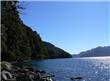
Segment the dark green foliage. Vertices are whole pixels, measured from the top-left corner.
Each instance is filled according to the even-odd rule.
[[[47,50],[43,43],[42,42],[41,38],[40,38],[39,34],[36,34],[38,33],[34,31],[34,33],[31,28],[27,27],[26,29],[27,31],[28,41],[29,39],[31,49],[32,51],[32,59],[39,59],[37,60],[42,59],[48,58],[48,55]]]
[[[46,42],[44,42],[44,43],[48,50],[49,58],[68,58],[72,57],[72,55],[61,49],[57,47],[50,43]]]
[[[40,37],[37,33],[37,32],[32,31],[32,29],[23,24],[23,23],[20,19],[18,14],[19,12],[17,11],[16,4],[18,2],[10,1],[2,1],[1,4],[2,8],[1,9],[2,13],[1,11],[1,21],[2,27],[1,25],[2,33],[2,37],[1,35],[2,42],[1,46],[2,46],[1,52],[2,60],[6,60],[10,61],[15,60],[20,58],[27,59],[31,58],[33,51],[35,54],[34,60],[35,58],[36,60],[38,56],[39,59],[42,59],[47,58],[47,51],[45,47],[42,42],[41,38]]]
[[[1,36],[1,54],[2,60],[11,61],[18,60],[16,59],[21,59],[25,60],[26,59],[30,59],[39,60],[49,58],[59,58],[63,57],[63,58],[67,57],[71,57],[71,55],[66,52],[64,52],[64,51],[60,49],[60,51],[58,48],[54,48],[56,49],[54,50],[50,48],[48,50],[48,46],[46,49],[46,45],[42,42],[42,40],[37,32],[32,30],[31,28],[26,26],[27,25],[24,25],[19,16],[19,12],[17,11],[17,7],[20,8],[15,4],[19,3],[16,1],[1,1],[1,25],[2,23],[1,28],[2,29]],[[22,7],[20,6],[21,9]]]

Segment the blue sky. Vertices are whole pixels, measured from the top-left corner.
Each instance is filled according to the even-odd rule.
[[[109,41],[110,37],[109,29],[110,27],[110,19],[109,15],[110,9],[109,10],[110,3],[106,2],[102,1],[104,2],[98,1],[100,2],[85,2],[87,1],[80,2],[82,1],[74,2],[76,1],[65,2],[61,1],[59,2],[45,1],[47,2],[33,1],[29,1],[31,2],[26,2],[23,4],[27,4],[26,8],[23,12],[26,14],[20,14],[20,16],[24,23],[29,26],[34,30],[38,32],[40,35],[42,39],[42,40],[47,41],[63,49],[72,54],[76,54],[82,51],[83,51],[99,46],[105,46],[110,45]]]

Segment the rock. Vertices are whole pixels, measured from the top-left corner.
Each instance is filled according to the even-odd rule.
[[[35,70],[36,73],[46,73],[46,71],[42,70]]]
[[[69,79],[74,80],[81,80],[83,78],[80,76],[74,76],[76,77],[72,77]]]
[[[30,70],[28,71],[34,71],[34,68],[30,67],[25,68]]]
[[[4,71],[1,72],[1,77],[5,80],[9,79],[7,78],[12,78],[12,74],[11,76],[10,72],[4,70]]]
[[[50,77],[43,77],[38,80],[42,81],[52,81],[54,80]]]
[[[3,81],[16,81],[16,79],[11,76],[13,75],[9,72],[4,70],[2,71],[1,72],[1,77]]]
[[[2,62],[1,65],[2,68],[1,73],[2,80],[0,81],[53,81],[53,78],[51,77],[55,77],[54,76],[47,74],[46,71],[42,70],[34,70],[34,68],[30,67],[26,67],[22,66],[24,67],[19,67],[15,66],[15,68],[13,64],[13,67],[10,63],[6,62]],[[16,78],[13,78],[14,77]]]
[[[3,61],[2,63],[1,61],[1,70],[4,70],[2,69],[7,70],[11,71],[12,70],[12,66],[11,63]]]
[[[41,73],[45,73],[47,72],[43,70],[41,71],[39,72]]]
[[[47,77],[47,81],[53,81],[51,77]]]

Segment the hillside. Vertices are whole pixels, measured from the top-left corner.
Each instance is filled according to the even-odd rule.
[[[48,50],[44,44],[39,34],[35,31],[34,31],[29,27],[25,25],[21,19],[20,20],[18,8],[21,8],[22,10],[22,7],[18,5],[20,3],[16,1],[1,1],[1,30],[2,30],[1,33],[1,60],[12,61],[19,59],[25,60],[26,59],[30,59],[39,60],[44,59],[51,58],[51,56],[49,56]]]
[[[73,56],[71,55],[62,49],[59,48],[48,42],[43,42],[47,49],[48,50],[49,58],[67,58],[68,57],[69,58]]]
[[[84,57],[90,57],[103,56],[110,56],[110,46],[106,46],[104,47],[99,47],[89,50],[79,53],[79,55],[77,56]]]

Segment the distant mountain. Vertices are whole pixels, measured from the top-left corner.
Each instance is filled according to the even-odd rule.
[[[68,58],[73,56],[62,49],[59,48],[48,42],[43,42],[47,49],[48,50],[49,58]]]
[[[78,54],[79,57],[89,57],[102,56],[110,56],[110,46],[106,46],[102,47],[101,46],[90,50],[85,51]]]
[[[72,54],[72,57],[79,57],[78,54]]]

